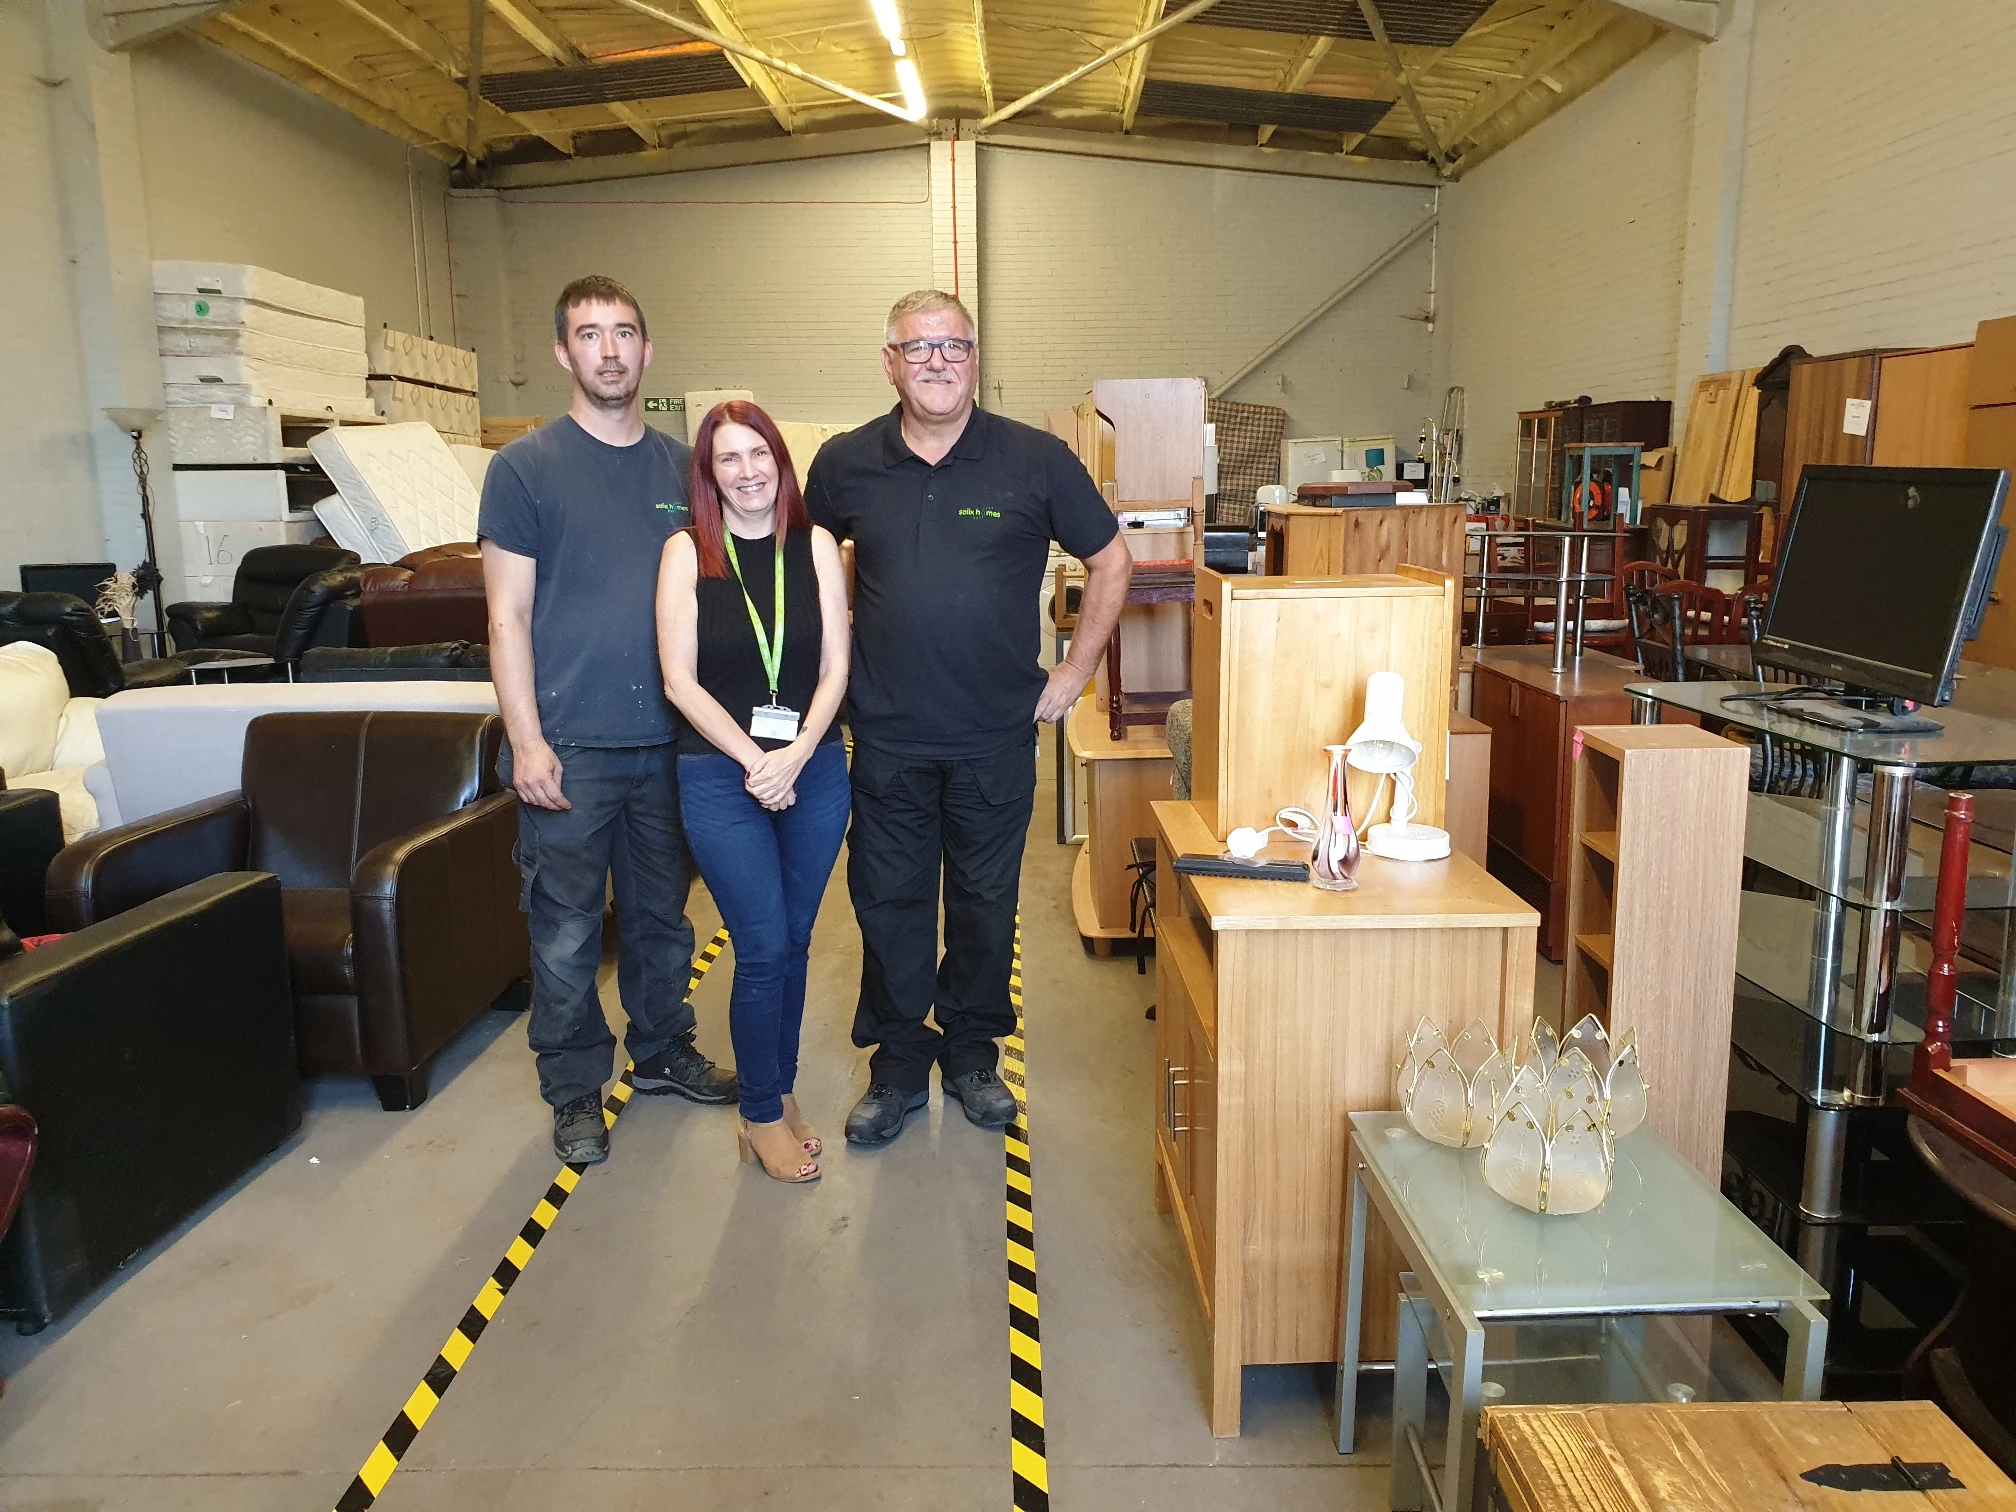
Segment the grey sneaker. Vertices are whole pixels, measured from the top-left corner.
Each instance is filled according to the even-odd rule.
[[[899,1135],[909,1114],[926,1106],[929,1093],[923,1089],[909,1094],[889,1084],[871,1083],[845,1122],[845,1137],[850,1144],[870,1146],[886,1144]]]
[[[1014,1120],[1018,1111],[1017,1099],[990,1068],[980,1068],[955,1078],[941,1078],[945,1093],[961,1103],[968,1121],[984,1129],[1002,1129]]]
[[[735,1102],[739,1096],[739,1084],[735,1073],[721,1069],[695,1048],[690,1037],[675,1042],[657,1055],[632,1067],[632,1083],[637,1092],[652,1095],[676,1094],[700,1104],[717,1105]]]
[[[606,1161],[610,1146],[607,1122],[604,1116],[602,1095],[598,1092],[584,1095],[554,1108],[554,1150],[564,1164],[593,1165]]]

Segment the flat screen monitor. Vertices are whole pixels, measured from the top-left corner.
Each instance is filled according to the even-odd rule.
[[[95,606],[100,585],[118,571],[116,563],[32,563],[20,565],[20,579],[23,592],[55,592],[69,594]]]
[[[1978,631],[2005,535],[1999,520],[2009,480],[2003,470],[1807,466],[1777,547],[1771,594],[1755,653],[1760,662],[1916,703],[1942,705],[1950,700],[1963,642]]]

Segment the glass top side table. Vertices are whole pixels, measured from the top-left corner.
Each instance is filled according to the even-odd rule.
[[[1811,900],[1745,892],[1740,928],[1735,1036],[1738,1047],[1807,1103],[1798,1205],[1802,1218],[1826,1223],[1843,1217],[1849,1110],[1883,1103],[1918,1034],[1924,991],[1924,952],[1908,947],[1903,915],[1927,905],[1940,831],[1913,819],[1913,792],[1920,770],[1939,766],[2016,766],[2016,700],[2001,669],[1971,668],[1951,705],[1929,711],[1944,727],[1935,733],[1899,736],[1843,732],[1751,703],[1725,703],[1733,695],[1782,693],[1787,685],[1720,681],[1630,684],[1634,722],[1656,722],[1661,706],[1687,711],[1800,748],[1813,758],[1821,791],[1812,799],[1753,793],[1745,843],[1746,857],[1813,890]],[[1996,910],[2005,945],[2001,979],[1963,986],[1962,1036],[1997,1043],[2016,1033],[2016,884],[2009,858],[1977,844],[1970,858],[1969,909]],[[1810,1269],[1832,1271],[1816,1232],[1800,1249]]]
[[[1612,1194],[1596,1212],[1572,1217],[1541,1217],[1514,1206],[1485,1186],[1478,1152],[1447,1149],[1414,1135],[1399,1113],[1350,1115],[1351,1242],[1344,1274],[1338,1366],[1339,1453],[1353,1450],[1368,1206],[1376,1207],[1454,1353],[1444,1507],[1467,1508],[1482,1390],[1484,1326],[1487,1322],[1657,1314],[1774,1313],[1789,1335],[1785,1397],[1810,1399],[1819,1389],[1828,1323],[1813,1304],[1828,1294],[1697,1172],[1645,1130],[1619,1142]],[[1403,1436],[1402,1373],[1425,1371],[1425,1360],[1397,1360],[1395,1392],[1395,1465],[1411,1460]]]

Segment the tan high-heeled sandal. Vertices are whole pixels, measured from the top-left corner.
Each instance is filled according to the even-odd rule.
[[[783,1119],[808,1155],[816,1157],[823,1152],[823,1143],[816,1129],[803,1118],[793,1095],[787,1093],[783,1098]]]
[[[771,1179],[788,1184],[801,1184],[818,1180],[822,1174],[816,1162],[808,1160],[794,1166],[787,1160],[779,1166],[773,1166],[756,1146],[752,1134],[753,1129],[783,1129],[782,1120],[774,1124],[752,1125],[746,1120],[738,1120],[738,1155],[741,1163],[756,1163]]]

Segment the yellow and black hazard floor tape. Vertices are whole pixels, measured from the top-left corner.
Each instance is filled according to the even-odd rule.
[[[1014,1512],[1048,1512],[1049,1506],[1033,1200],[1033,1174],[1028,1125],[1020,926],[1017,918],[1009,993],[1017,1015],[1014,1033],[1005,1041],[1003,1079],[1013,1088],[1020,1104],[1018,1115],[1005,1131],[1006,1239],[1009,1311],[1011,1464]]]
[[[454,1381],[516,1280],[524,1271],[587,1167],[581,1163],[564,1163],[529,1218],[446,1341],[441,1350],[335,1506],[335,1512],[362,1512],[372,1506]],[[689,999],[728,943],[728,931],[722,927],[695,959],[687,991]],[[633,1095],[632,1068],[628,1063],[603,1104],[605,1126],[612,1127]]]

